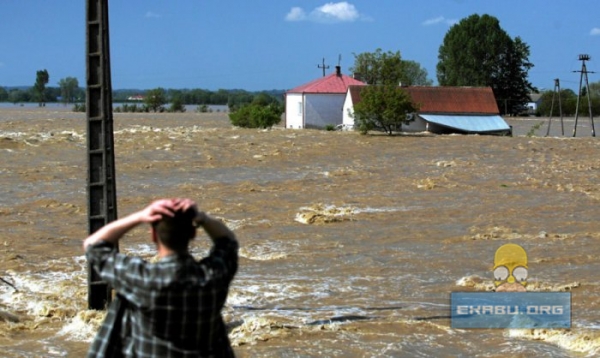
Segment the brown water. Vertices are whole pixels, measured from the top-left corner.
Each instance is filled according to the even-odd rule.
[[[230,336],[239,357],[257,357],[520,356],[593,356],[600,351],[600,299],[597,274],[600,270],[600,226],[597,213],[599,201],[600,141],[590,136],[589,119],[580,119],[577,138],[571,138],[573,120],[564,122],[569,137],[558,136],[561,123],[554,119],[550,137],[545,138],[547,119],[509,119],[516,137],[464,136],[363,136],[350,132],[274,129],[269,131],[231,128],[226,114],[180,114],[115,114],[115,142],[119,214],[125,215],[162,196],[195,197],[201,208],[225,220],[237,233],[242,246],[240,266],[224,314],[231,327]],[[87,230],[85,115],[64,109],[0,108],[0,215],[2,226],[0,241],[0,333],[3,357],[82,357],[102,319],[102,312],[86,311],[86,264],[80,247]],[[572,330],[459,330],[449,328],[449,296],[451,291],[490,290],[493,285],[492,267],[495,250],[508,241],[522,245],[529,253],[529,291],[572,291]],[[154,257],[146,228],[138,228],[121,243],[122,251],[150,258]],[[194,244],[194,253],[200,257],[210,248],[204,236]]]

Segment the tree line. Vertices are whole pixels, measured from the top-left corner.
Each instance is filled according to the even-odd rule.
[[[589,114],[590,102],[593,115],[600,113],[600,82],[589,83],[589,92],[583,86],[580,96],[570,89],[562,89],[560,93],[550,90],[542,92],[539,105],[535,114],[537,115],[559,117],[562,111],[562,116],[574,116],[578,110],[580,116],[586,116]],[[579,108],[577,108],[578,96],[579,98]]]
[[[0,87],[0,102],[21,103],[64,103],[68,104],[85,102],[85,88],[79,87],[77,79],[72,77],[68,77],[60,80],[58,87],[46,87],[42,89],[41,85],[37,84],[31,87]],[[165,96],[165,103],[170,103],[174,98],[187,105],[227,105],[234,109],[246,103],[251,103],[254,98],[259,95],[268,95],[283,101],[284,90],[252,91],[237,89],[226,90],[222,89],[215,91],[204,89],[161,89]],[[123,89],[113,90],[113,102],[118,103],[137,102],[129,98],[136,96],[146,97],[147,93],[157,89]]]
[[[530,94],[538,91],[528,80],[528,71],[535,66],[529,61],[530,47],[519,37],[512,38],[501,28],[499,20],[493,16],[475,14],[463,19],[448,30],[439,49],[436,70],[437,79],[440,86],[459,86],[492,87],[501,114],[508,115],[522,113],[530,100]],[[384,51],[378,48],[373,52],[354,54],[355,59],[354,66],[350,68],[356,77],[368,84],[361,96],[363,100],[355,106],[355,127],[365,132],[371,129],[383,130],[391,134],[412,118],[410,114],[419,109],[403,91],[402,85],[433,85],[426,72],[417,62],[401,58],[400,51]],[[113,102],[128,102],[131,96],[144,95],[143,107],[128,106],[127,109],[150,111],[179,111],[184,109],[184,104],[204,106],[211,105],[229,105],[231,123],[244,127],[264,127],[277,120],[283,112],[283,90],[252,92],[241,90],[169,89],[158,88],[150,90],[113,90]],[[79,87],[76,79],[68,77],[59,81],[59,87],[46,87],[50,77],[46,70],[37,71],[35,84],[30,89],[7,89],[0,87],[0,101],[21,102],[38,102],[41,106],[46,102],[85,102],[85,91]],[[562,90],[561,101],[564,115],[574,115],[577,96],[571,90]],[[593,111],[597,113],[600,94],[600,82],[590,85],[590,94],[582,92],[582,96],[591,96]],[[537,114],[549,115],[552,93],[544,92]],[[588,100],[581,100],[579,110],[583,113],[587,112]],[[167,103],[172,103],[170,108],[163,107]],[[558,107],[558,99],[553,104]],[[555,114],[559,111],[553,108]]]

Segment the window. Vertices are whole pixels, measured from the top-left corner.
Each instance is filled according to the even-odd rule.
[[[301,115],[302,115],[303,105],[302,107],[302,102],[298,102],[298,114]]]

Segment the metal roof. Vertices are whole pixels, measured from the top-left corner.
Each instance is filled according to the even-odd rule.
[[[411,86],[405,88],[410,95],[413,101],[420,105],[419,113],[424,113],[465,114],[463,113],[478,114],[487,114],[485,115],[499,114],[497,103],[491,87],[439,87],[417,86]]]
[[[481,115],[472,116],[464,115],[442,115],[420,114],[418,115],[427,121],[432,123],[470,133],[509,131],[510,127],[502,117],[498,115],[489,115],[485,116]]]
[[[419,105],[418,113],[451,114],[492,115],[499,114],[497,103],[493,91],[490,87],[450,87],[428,86],[407,86],[402,88],[409,94],[413,102]],[[354,106],[361,101],[361,90],[366,86],[364,85],[351,85],[348,87]]]
[[[364,83],[346,75],[339,73],[334,73],[327,76],[315,80],[287,91],[287,93],[317,93],[340,94],[345,94],[349,85],[360,85]]]

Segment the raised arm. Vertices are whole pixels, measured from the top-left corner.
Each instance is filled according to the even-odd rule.
[[[84,240],[83,245],[84,251],[91,245],[95,244],[101,241],[107,242],[115,245],[126,233],[141,223],[151,223],[161,219],[163,215],[172,216],[174,211],[175,203],[172,199],[162,199],[154,202],[145,208],[108,224],[99,229]]]

